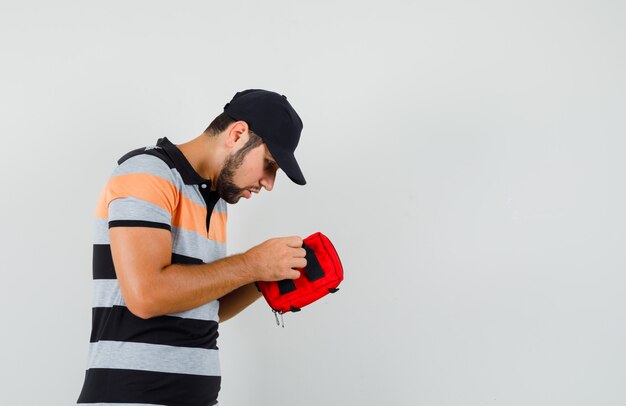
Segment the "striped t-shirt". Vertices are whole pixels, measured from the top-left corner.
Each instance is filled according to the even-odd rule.
[[[83,388],[78,400],[78,404],[123,404],[204,406],[216,404],[220,385],[220,370],[217,345],[219,300],[214,301],[187,311],[143,320],[131,313],[125,305],[116,276],[110,249],[109,229],[113,227],[155,227],[169,230],[172,234],[172,263],[193,264],[209,263],[226,256],[226,203],[211,191],[211,183],[199,175],[176,146],[165,138],[159,140],[156,146],[143,148],[131,152],[120,159],[119,164],[103,190],[97,209],[93,258],[93,290],[92,325],[87,369]]]

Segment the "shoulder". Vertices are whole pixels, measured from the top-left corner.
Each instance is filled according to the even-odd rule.
[[[143,147],[140,152],[131,151],[118,161],[119,165],[113,172],[112,176],[130,175],[132,174],[154,176],[166,180],[180,187],[181,180],[180,176],[174,167],[167,160],[150,150],[146,153]]]

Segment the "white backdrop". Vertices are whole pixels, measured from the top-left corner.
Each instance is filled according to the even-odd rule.
[[[0,405],[73,405],[82,385],[90,327],[92,218],[99,192],[121,154],[165,136],[178,144],[198,135],[236,91],[255,86],[286,93],[305,123],[298,156],[309,184],[300,188],[280,174],[274,191],[230,207],[229,251],[236,254],[272,236],[326,232],[340,251],[347,275],[340,292],[296,314],[285,315],[285,329],[278,328],[268,307],[260,300],[243,315],[222,325],[220,341],[223,374],[222,405],[422,405],[426,406],[489,405],[626,405],[626,286],[625,261],[626,3],[618,0],[558,1],[279,1],[112,1],[29,1],[0,3],[0,134],[2,138],[2,243]]]

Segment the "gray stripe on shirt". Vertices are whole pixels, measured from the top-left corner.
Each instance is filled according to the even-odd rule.
[[[133,197],[126,197],[122,198],[118,198],[110,202],[108,210],[109,216],[109,221],[124,220],[134,220],[156,222],[171,225],[171,214],[162,208],[152,203]]]
[[[94,235],[94,244],[98,244],[102,245],[106,244],[110,244],[110,240],[108,222],[108,218],[97,218],[95,222],[93,231]]]
[[[92,307],[99,307],[126,306],[125,302],[121,293],[118,280],[105,279],[93,280],[93,294]],[[191,319],[219,322],[219,301],[215,300],[195,308],[182,312],[167,314],[170,316]]]
[[[226,256],[227,248],[226,244],[211,240],[193,231],[186,230],[178,227],[172,227],[172,232],[173,244],[172,251],[174,253],[200,259],[205,263],[209,263]]]
[[[211,349],[179,347],[164,345],[114,341],[101,341],[90,344],[89,353],[88,368],[103,368],[136,370],[198,375],[205,376],[220,376],[219,357],[218,350]]]
[[[172,183],[180,190],[180,186],[182,185],[182,178],[175,169],[170,169],[167,163],[165,163],[161,158],[146,154],[142,154],[131,157],[115,168],[112,174],[112,177],[121,175],[132,174],[148,174],[160,177]]]
[[[120,290],[118,280],[116,279],[97,279],[93,281],[93,290],[92,307],[111,307],[115,305],[118,306],[126,306]]]

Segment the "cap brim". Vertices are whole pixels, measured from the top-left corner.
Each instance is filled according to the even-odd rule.
[[[284,150],[266,141],[269,150],[278,165],[293,182],[299,185],[305,185],[306,181],[293,153]]]

